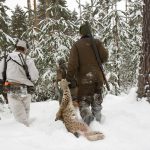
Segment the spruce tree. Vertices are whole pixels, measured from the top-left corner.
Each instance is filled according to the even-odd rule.
[[[11,28],[11,33],[13,37],[22,38],[22,34],[27,30],[27,24],[25,12],[23,10],[18,4],[15,8],[15,11],[13,13],[11,19],[12,17]]]
[[[0,2],[0,16],[1,14],[0,21],[0,29],[3,29],[3,32],[8,33],[9,33],[8,25],[9,19],[8,14],[7,16],[6,12],[9,8],[4,4],[5,0],[4,0]]]
[[[68,56],[70,46],[73,42],[72,36],[72,32],[74,32],[74,19],[72,19],[72,16],[70,11],[65,4],[66,1],[62,0],[63,1],[50,1],[46,12],[49,12],[49,16],[48,14],[47,17],[44,16],[45,12],[43,12],[43,17],[40,18],[40,21],[37,28],[36,29],[31,27],[26,33],[31,40],[30,41],[32,47],[30,48],[32,49],[30,55],[34,56],[35,57],[35,61],[40,73],[40,77],[38,83],[38,85],[36,91],[36,99],[45,100],[50,98],[53,99],[57,99],[57,93],[55,92],[55,88],[54,84],[56,79],[56,68],[57,60],[60,58],[64,58],[66,61]],[[44,2],[47,2],[41,0],[39,4],[41,7],[41,3],[44,4]]]
[[[128,25],[128,34],[129,36],[127,40],[127,43],[129,46],[128,50],[127,48],[128,54],[129,55],[125,55],[126,61],[129,62],[125,67],[129,69],[127,70],[126,68],[127,73],[126,77],[128,84],[131,87],[136,86],[138,76],[137,75],[137,70],[139,63],[139,54],[141,50],[142,36],[142,0],[131,0],[129,1],[128,2],[128,6],[127,19],[126,21]]]
[[[109,83],[111,86],[111,90],[114,94],[118,95],[120,92],[128,90],[130,87],[135,86],[136,81],[137,77],[136,74],[136,70],[138,62],[138,53],[140,48],[139,43],[140,43],[141,17],[140,2],[134,1],[134,5],[138,7],[133,7],[132,8],[132,13],[130,12],[131,10],[131,3],[128,4],[130,4],[129,9],[128,7],[129,12],[125,12],[124,10],[119,10],[117,7],[117,3],[120,1],[116,1],[112,0],[110,1],[104,0],[100,1],[97,1],[97,4],[95,10],[97,17],[98,15],[98,20],[94,27],[97,31],[95,32],[98,33],[101,40],[102,41],[109,52],[109,60],[105,67],[108,74]],[[129,26],[129,24],[130,20],[134,20],[134,24],[133,24]],[[134,13],[134,19],[133,16],[131,17],[131,13],[133,15],[133,11]],[[126,17],[128,17],[127,21]],[[136,31],[133,29],[137,29]],[[136,24],[137,26],[134,25]],[[133,2],[132,5],[133,6]]]
[[[10,32],[9,28],[9,24],[10,20],[6,12],[9,8],[6,6],[4,2],[5,2],[5,0],[1,0],[0,3],[0,56],[1,54],[3,49],[7,49],[6,48],[8,45],[9,41],[11,41],[11,38],[9,36],[9,32]]]
[[[66,11],[66,6],[67,8],[66,3],[67,3],[66,0],[46,0],[48,1],[43,0],[39,0],[38,9],[38,13],[39,11],[38,16],[40,20],[47,18],[46,17],[46,12],[50,18],[59,19],[61,17],[66,18],[64,19],[68,19],[70,16],[70,14],[68,12],[70,11]]]

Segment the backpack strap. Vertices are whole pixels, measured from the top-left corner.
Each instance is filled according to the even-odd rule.
[[[6,81],[7,77],[6,73],[7,69],[7,62],[10,60],[12,60],[19,65],[22,66],[22,65],[18,63],[18,62],[14,60],[9,56],[9,59],[7,61],[8,55],[4,55],[3,57],[4,61],[4,68],[2,73],[3,81],[4,83]]]
[[[24,68],[27,78],[31,81],[31,79],[28,69],[28,67],[24,58],[22,54],[21,53],[19,54],[18,55],[22,63],[22,67]]]
[[[25,71],[27,77],[31,82],[31,78],[29,73],[27,63],[26,65],[25,59],[24,59],[22,54],[21,53],[19,54],[18,55],[20,59],[22,64],[21,64],[15,60],[11,57],[9,55],[9,59],[7,60],[8,55],[4,56],[3,55],[4,61],[4,69],[2,73],[3,79],[4,83],[5,82],[7,78],[6,74],[7,66],[7,62],[10,60],[14,61],[15,63],[22,67],[23,67],[23,68]]]
[[[9,56],[10,58],[6,61],[8,62],[10,60],[14,61],[16,63],[20,66],[22,67],[24,66]]]
[[[7,64],[7,59],[8,55],[5,55],[3,56],[4,60],[4,68],[2,74],[3,80],[5,83],[7,76],[6,77]]]

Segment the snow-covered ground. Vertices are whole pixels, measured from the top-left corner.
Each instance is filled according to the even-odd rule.
[[[5,112],[0,112],[1,119],[0,122],[0,149],[3,150],[93,150],[150,150],[150,105],[144,100],[136,102],[136,98],[135,89],[132,89],[129,94],[123,94],[119,96],[110,95],[108,94],[105,98],[103,104],[103,108],[102,112],[103,116],[101,125],[95,121],[90,125],[93,130],[97,130],[102,131],[105,135],[105,140],[91,142],[87,140],[81,136],[77,138],[73,135],[67,131],[62,122],[60,121],[54,122],[55,116],[58,109],[58,101],[51,101],[35,103],[31,103],[31,122],[30,127],[26,127],[21,124],[16,122],[11,114],[8,109],[5,109]]]

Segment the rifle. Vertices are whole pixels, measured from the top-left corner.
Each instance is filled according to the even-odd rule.
[[[92,35],[88,21],[86,21],[85,24],[87,28],[88,34],[90,37],[92,45],[92,48],[94,52],[98,65],[102,73],[103,78],[105,82],[107,90],[110,91],[110,88],[104,73],[104,69],[103,68],[102,63],[98,49],[97,49],[95,41]]]

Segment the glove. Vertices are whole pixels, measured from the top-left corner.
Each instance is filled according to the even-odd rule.
[[[29,94],[34,94],[35,92],[35,87],[33,86],[27,86],[27,90]]]
[[[77,81],[74,79],[72,79],[67,82],[70,82],[69,87],[71,89],[76,87],[77,85]]]

